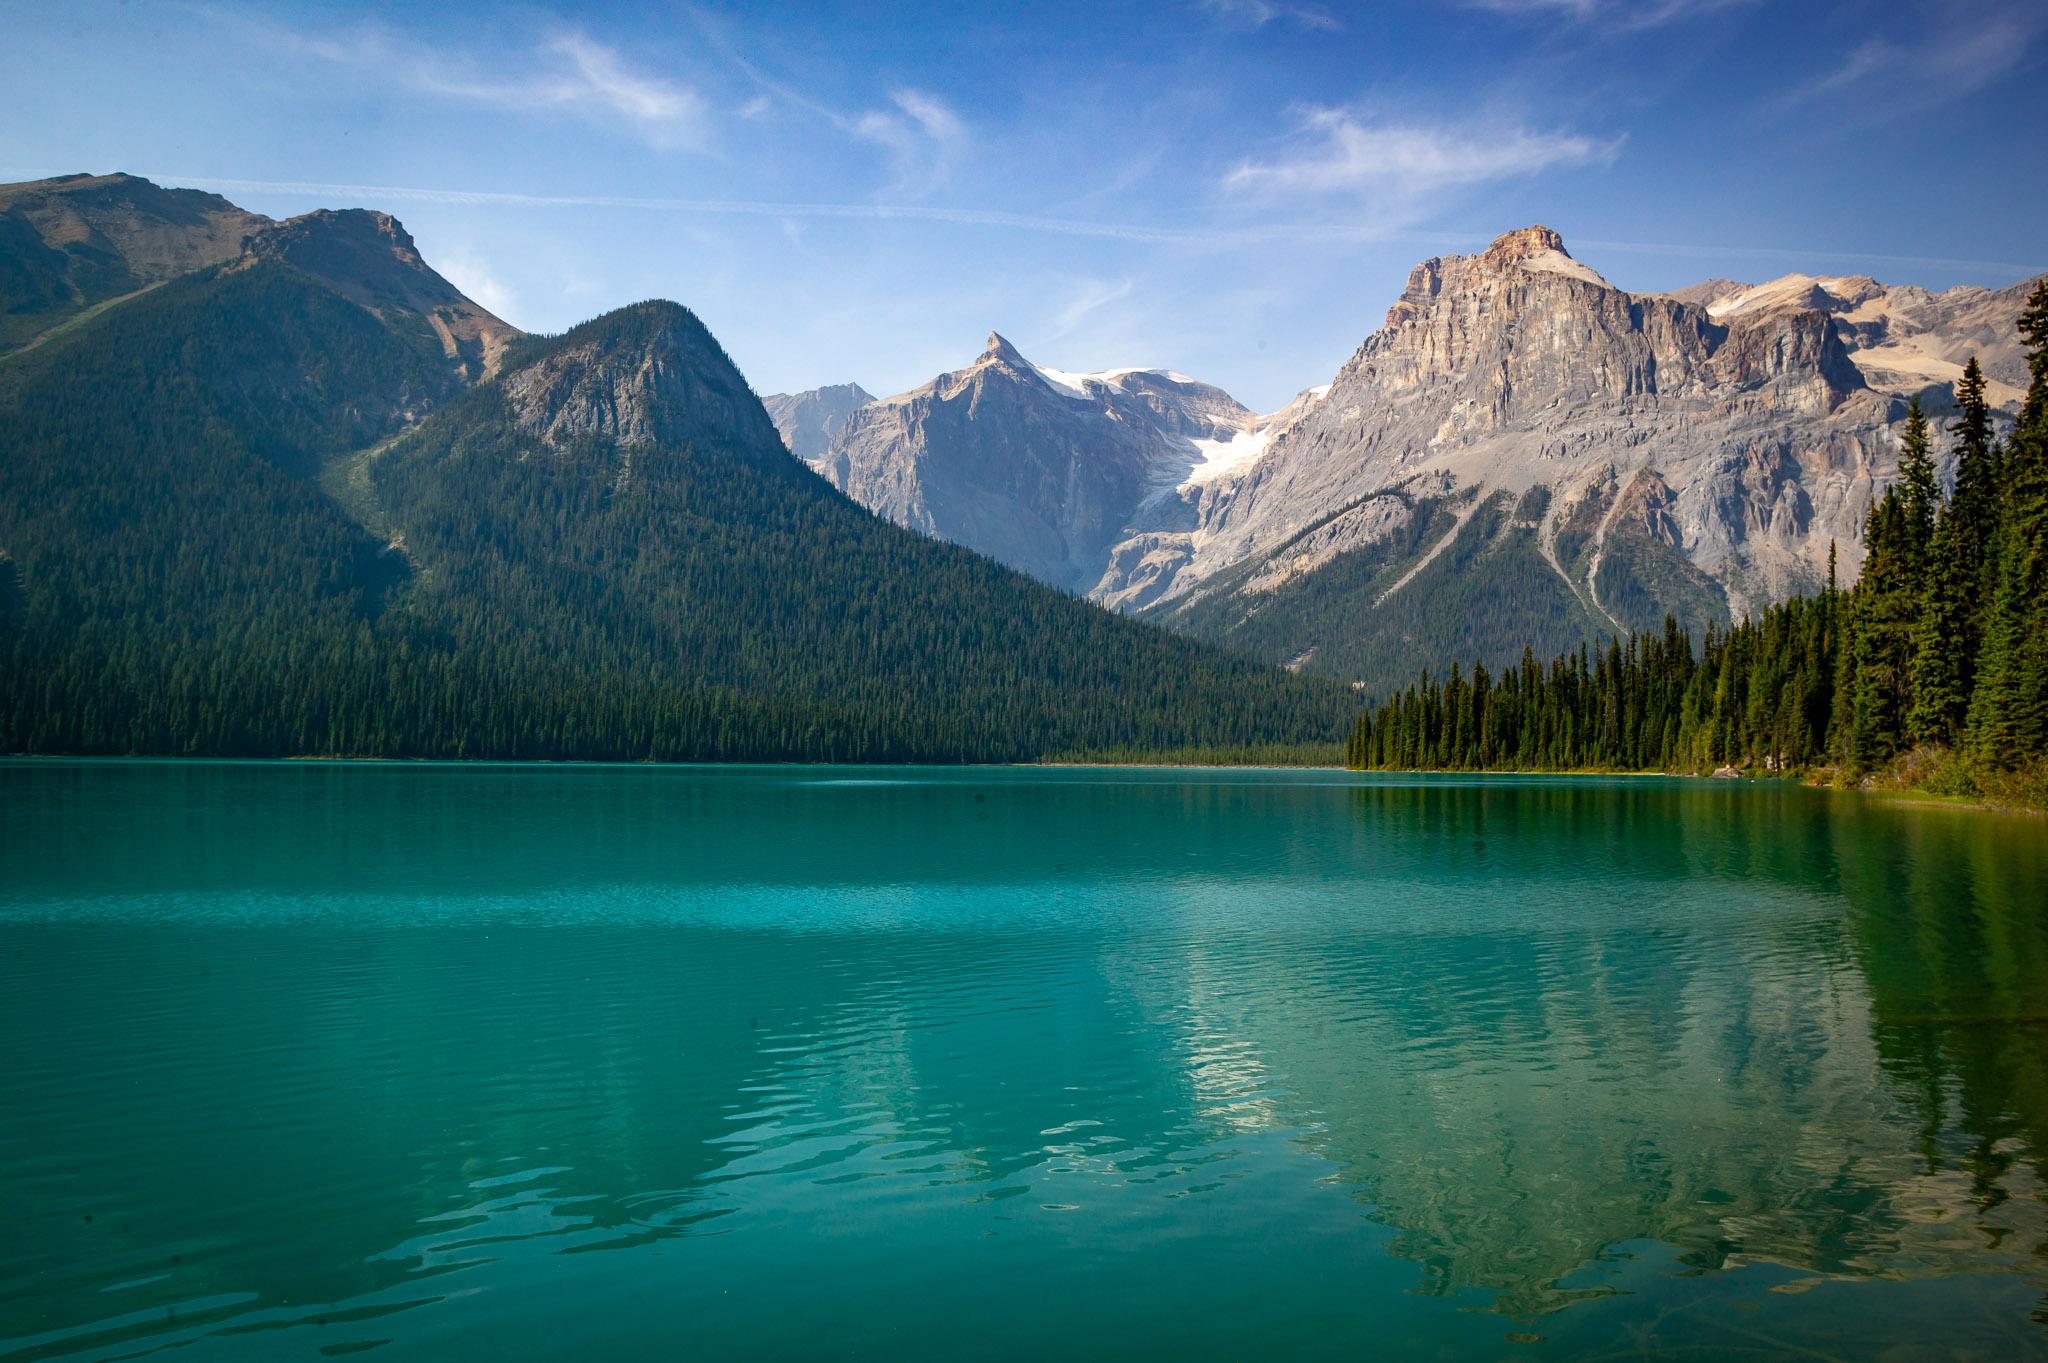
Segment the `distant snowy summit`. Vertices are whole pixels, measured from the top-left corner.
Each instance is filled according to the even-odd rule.
[[[796,412],[823,413],[844,387],[767,398],[771,413],[792,413],[785,437],[793,452],[855,500],[899,524],[967,545],[1053,584],[1088,594],[1099,586],[1111,550],[1134,534],[1185,530],[1200,522],[1201,504],[1254,463],[1278,431],[1312,405],[1321,389],[1304,393],[1279,414],[1254,414],[1221,389],[1170,369],[1133,366],[1079,374],[1034,363],[993,332],[980,358],[966,368],[940,375],[916,390],[848,409],[821,450],[797,424]]]

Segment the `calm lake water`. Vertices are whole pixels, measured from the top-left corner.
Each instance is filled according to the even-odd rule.
[[[1332,773],[0,763],[0,1358],[388,1359],[1115,1358],[2048,1358],[2048,823],[1756,783],[1661,780],[1378,778]]]

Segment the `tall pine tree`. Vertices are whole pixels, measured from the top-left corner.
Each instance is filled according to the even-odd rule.
[[[2031,385],[2002,470],[2003,493],[1989,565],[1995,577],[1986,604],[1982,661],[1968,714],[1968,740],[1973,756],[1994,766],[2008,766],[2048,752],[2048,589],[2048,280],[2037,285],[2018,324],[2028,348]]]
[[[1909,681],[1913,697],[1908,728],[1915,743],[1953,745],[1965,722],[1971,690],[1970,663],[1974,593],[1967,589],[1974,574],[1966,559],[1974,550],[1964,543],[1967,533],[1955,502],[1940,505],[1938,486],[1934,484],[1926,419],[1916,396],[1910,405],[1901,463],[1902,481],[1939,516],[1933,525],[1922,580]],[[1981,398],[1981,374],[1977,386]]]
[[[1907,745],[1907,720],[1911,711],[1910,672],[1925,550],[1916,541],[1906,502],[1895,483],[1874,506],[1866,531],[1866,556],[1862,577],[1851,602],[1851,674],[1843,755],[1851,767],[1868,768],[1881,765]]]

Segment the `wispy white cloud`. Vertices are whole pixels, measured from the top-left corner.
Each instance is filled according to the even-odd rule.
[[[928,193],[947,178],[969,141],[965,123],[937,97],[914,89],[899,89],[889,95],[895,109],[869,112],[853,122],[851,130],[857,137],[885,148],[891,161],[894,178],[887,191],[915,196]]]
[[[478,252],[461,245],[443,245],[436,252],[434,268],[466,295],[500,318],[508,317],[517,305],[514,293],[502,283],[488,261]]]
[[[882,149],[889,164],[890,180],[880,193],[914,199],[932,191],[949,177],[972,141],[967,123],[937,96],[912,88],[899,88],[889,94],[891,108],[848,114],[797,85],[777,78],[745,54],[725,27],[701,10],[692,10],[692,15],[709,48],[751,82],[760,93],[741,111],[749,118],[765,118],[779,106],[803,111],[850,138]]]
[[[910,220],[1211,250],[1278,244],[1402,243],[1433,251],[1483,248],[1494,232],[1459,229],[1399,230],[1351,221],[1332,223],[1289,222],[1223,229],[1178,228],[1080,220],[989,210],[911,204],[807,203],[573,195],[553,196],[438,188],[253,180],[195,176],[145,169],[134,172],[159,183],[231,194],[259,194],[344,205],[409,202],[539,209],[611,208],[699,215],[819,219]],[[1816,261],[1970,270],[2019,278],[2048,270],[2048,256],[2029,263],[1976,259],[1848,252],[1822,247],[1746,247],[1573,238],[1575,248],[1707,259],[1730,257],[1810,266]],[[37,180],[65,172],[51,167],[0,166],[0,176]]]
[[[1274,22],[1285,22],[1302,28],[1334,30],[1341,27],[1336,18],[1322,6],[1308,3],[1289,3],[1284,0],[1201,0],[1200,7],[1229,25],[1256,30]]]
[[[1125,278],[1115,283],[1092,279],[1082,281],[1074,299],[1054,317],[1051,330],[1034,338],[1034,344],[1042,345],[1056,342],[1075,332],[1091,314],[1130,295],[1135,287],[1132,279]]]
[[[1882,101],[1858,110],[1859,122],[1917,112],[1967,96],[2002,80],[2016,68],[2048,29],[2048,11],[2037,3],[1949,3],[1927,14],[1917,32],[1880,34],[1863,40],[1834,68],[1797,87],[1772,106],[1777,112],[1809,102],[1863,96],[1882,90]]]
[[[693,88],[669,78],[635,69],[616,49],[575,30],[556,32],[507,59],[485,60],[473,54],[439,50],[380,25],[369,25],[341,34],[307,32],[215,12],[213,16],[259,46],[347,67],[365,76],[439,98],[515,112],[569,115],[615,125],[659,148],[704,148],[711,137],[709,105]]]
[[[1349,109],[1314,108],[1304,112],[1292,153],[1270,161],[1245,160],[1225,177],[1225,187],[1238,192],[1280,195],[1377,195],[1424,196],[1442,190],[1536,174],[1549,169],[1609,163],[1619,150],[1619,140],[1603,140],[1563,131],[1544,132],[1513,125],[1456,127],[1367,123]]]
[[[1722,10],[1755,4],[1757,0],[1463,0],[1465,7],[1521,17],[1553,21],[1561,19],[1573,23],[1626,31],[1644,30]]]

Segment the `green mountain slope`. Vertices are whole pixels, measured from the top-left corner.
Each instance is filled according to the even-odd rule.
[[[244,237],[270,226],[270,219],[242,210],[220,196],[193,190],[166,189],[133,175],[78,175],[0,186],[0,355],[23,346],[86,311],[190,271],[239,257]]]
[[[629,759],[1015,760],[1063,751],[1331,741],[1353,708],[1348,688],[1284,673],[1104,612],[975,556],[875,520],[790,458],[746,383],[695,318],[675,304],[643,303],[554,338],[509,340],[496,377],[470,388],[441,336],[271,252],[175,279],[0,364],[0,749],[23,751]]]

